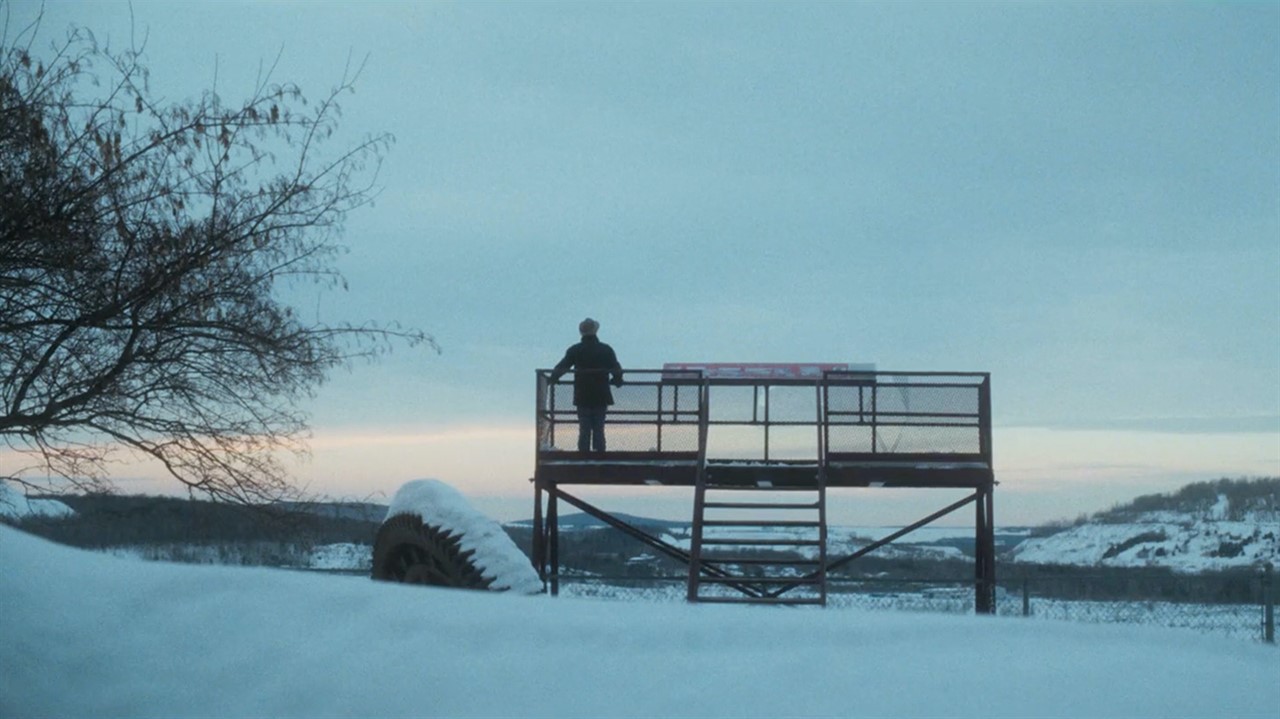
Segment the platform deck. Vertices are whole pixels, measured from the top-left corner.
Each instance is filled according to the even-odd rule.
[[[598,453],[571,451],[543,452],[538,465],[541,480],[553,483],[571,485],[615,485],[696,486],[700,461],[697,452],[641,452],[627,451]],[[995,473],[987,463],[956,456],[872,458],[860,455],[828,454],[826,468],[826,483],[829,488],[852,487],[977,488],[992,484]],[[813,486],[818,480],[821,462],[801,460],[712,460],[706,462],[707,482],[724,485]]]

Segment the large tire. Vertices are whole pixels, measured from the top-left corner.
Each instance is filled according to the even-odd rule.
[[[471,561],[475,550],[461,551],[460,538],[438,527],[424,523],[419,515],[406,513],[390,517],[380,527],[374,544],[372,578],[378,580],[427,585],[487,590],[493,580],[484,578],[481,570]]]

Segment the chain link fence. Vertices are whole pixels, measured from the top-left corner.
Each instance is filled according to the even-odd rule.
[[[1274,608],[1277,592],[1272,570],[1218,576],[1187,575],[1175,578],[1183,587],[1180,598],[1130,596],[1126,598],[1114,596],[1141,585],[1152,586],[1156,575],[1145,576],[1139,571],[1120,583],[1130,585],[1127,590],[1117,586],[1117,573],[1043,572],[1002,581],[997,588],[996,614],[1037,620],[1150,625],[1249,640],[1274,642]],[[974,594],[971,581],[946,582],[895,578],[836,579],[828,582],[828,608],[930,612],[966,614],[974,612]],[[560,574],[560,595],[626,601],[677,602],[686,601],[685,577],[646,577],[602,576],[573,572]],[[1158,591],[1166,595],[1179,593],[1166,588]],[[1074,588],[1070,593],[1061,590],[1065,584]]]

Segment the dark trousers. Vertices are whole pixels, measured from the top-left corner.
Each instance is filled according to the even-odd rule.
[[[591,450],[599,452],[606,451],[604,430],[607,406],[590,407],[586,406],[578,406],[577,411],[579,429],[578,450],[584,452]]]

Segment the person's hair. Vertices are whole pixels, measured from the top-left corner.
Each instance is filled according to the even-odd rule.
[[[599,323],[595,320],[589,317],[588,317],[579,324],[579,331],[581,335],[595,335],[600,327]]]

